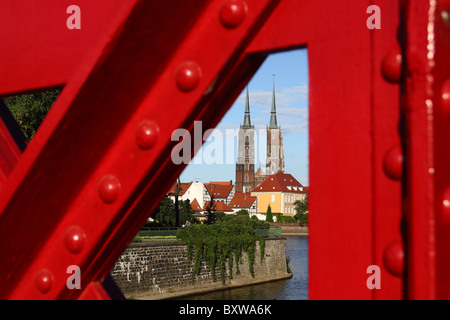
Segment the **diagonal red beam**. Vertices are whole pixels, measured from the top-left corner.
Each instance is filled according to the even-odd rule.
[[[0,191],[19,159],[21,154],[25,149],[27,143],[26,139],[19,126],[16,122],[7,106],[0,99]]]
[[[83,288],[103,277],[111,270],[101,266],[107,257],[118,257],[124,247],[111,248],[110,244],[128,242],[133,238],[122,239],[123,233],[114,231],[130,221],[136,232],[146,217],[132,215],[134,207],[143,205],[152,210],[171,182],[170,178],[182,169],[170,162],[170,153],[175,143],[170,141],[173,130],[189,126],[217,91],[231,66],[238,62],[246,47],[278,1],[247,1],[237,17],[229,14],[221,1],[197,2],[195,8],[183,1],[175,6],[164,1],[135,1],[129,3],[105,32],[66,86],[23,156],[20,168],[13,172],[1,197],[0,237],[6,240],[0,248],[1,263],[0,268],[1,297],[13,298],[58,298],[77,297],[81,292],[66,289],[67,265],[77,265],[81,267]],[[181,67],[188,66],[192,72],[200,71],[198,82],[186,78]],[[142,192],[149,185],[155,198],[142,198]],[[156,137],[146,137],[145,127],[148,123]],[[44,286],[47,275],[51,282],[50,289]],[[27,243],[12,240],[26,237]],[[218,116],[214,115],[210,118],[218,121]]]
[[[32,0],[25,0],[18,2],[1,3],[0,18],[2,22],[2,30],[7,32],[0,32],[0,40],[3,48],[0,52],[0,72],[2,76],[0,80],[0,96],[11,95],[34,90],[62,85],[66,83],[86,55],[90,47],[94,45],[103,29],[107,28],[118,12],[131,1],[117,0],[99,0],[93,1],[85,0],[69,1],[65,0],[59,1],[46,0],[37,2]],[[73,13],[66,8],[74,4],[78,5],[81,12],[81,29],[68,29],[66,23]]]

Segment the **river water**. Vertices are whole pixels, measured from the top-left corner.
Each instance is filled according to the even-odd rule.
[[[256,285],[213,292],[185,297],[186,300],[308,300],[308,237],[304,236],[286,236],[287,240],[286,245],[286,256],[288,259],[290,268],[294,275],[289,279],[282,280]]]

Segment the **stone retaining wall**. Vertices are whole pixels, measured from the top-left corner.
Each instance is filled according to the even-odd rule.
[[[250,273],[247,254],[243,252],[242,262],[239,266],[240,275],[235,275],[235,266],[233,270],[233,279],[227,278],[225,287],[222,283],[220,277],[220,270],[216,266],[216,282],[213,281],[210,269],[203,261],[198,275],[193,275],[194,262],[189,261],[187,257],[186,243],[177,241],[138,243],[132,243],[121,256],[111,272],[112,277],[127,298],[144,299],[162,299],[226,288],[276,280],[292,276],[287,273],[286,258],[286,238],[274,238],[265,240],[265,254],[261,265],[259,245],[256,246],[254,270],[255,275],[253,279]]]

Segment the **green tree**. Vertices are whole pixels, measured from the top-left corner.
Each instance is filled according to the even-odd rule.
[[[175,201],[174,205],[175,211],[175,225],[176,227],[180,227],[180,214],[179,195],[182,190],[181,189],[180,177],[177,178],[177,183],[175,184],[174,191],[169,194],[170,195],[174,196],[174,201]]]
[[[222,221],[226,221],[228,220],[230,216],[234,216],[232,215],[228,215],[224,213],[226,212],[221,211],[217,211],[214,213],[216,222]]]
[[[160,222],[161,226],[165,226],[170,227],[174,225],[175,221],[175,207],[173,202],[169,197],[165,196],[161,202],[156,210],[154,215],[154,219]]]
[[[180,219],[184,225],[185,221],[192,221],[193,215],[193,210],[190,204],[190,200],[188,198],[187,200],[183,200],[179,201],[179,211]]]
[[[209,224],[213,224],[216,222],[215,209],[214,197],[212,195],[209,204],[206,209],[207,213],[207,215],[206,224],[211,225]]]
[[[4,98],[5,103],[20,126],[24,134],[28,140],[31,140],[46,115],[60,93],[60,90],[52,90],[50,91],[46,91]]]
[[[243,209],[239,210],[236,214],[237,216],[241,215],[248,216],[249,218],[249,214],[248,210]]]
[[[273,222],[273,216],[270,204],[269,204],[267,209],[266,216],[266,221],[269,222]]]
[[[302,200],[298,200],[294,202],[294,207],[296,211],[296,213],[294,217],[302,224],[307,224],[308,220],[308,194],[306,194],[305,198]]]

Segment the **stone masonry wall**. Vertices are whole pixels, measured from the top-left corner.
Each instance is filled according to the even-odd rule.
[[[247,254],[244,252],[242,258],[242,264],[239,265],[240,275],[236,275],[234,265],[232,281],[227,276],[226,287],[222,284],[220,277],[220,270],[216,266],[216,282],[213,281],[211,271],[203,261],[198,275],[192,275],[194,263],[188,260],[185,243],[177,241],[138,243],[132,243],[125,251],[117,261],[111,275],[126,297],[138,299],[160,299],[195,293],[204,291],[222,289],[231,286],[239,286],[285,278],[290,276],[287,272],[285,250],[286,252],[286,238],[275,238],[265,240],[265,254],[261,265],[259,245],[256,246],[254,270],[255,270],[255,279],[250,274]]]

